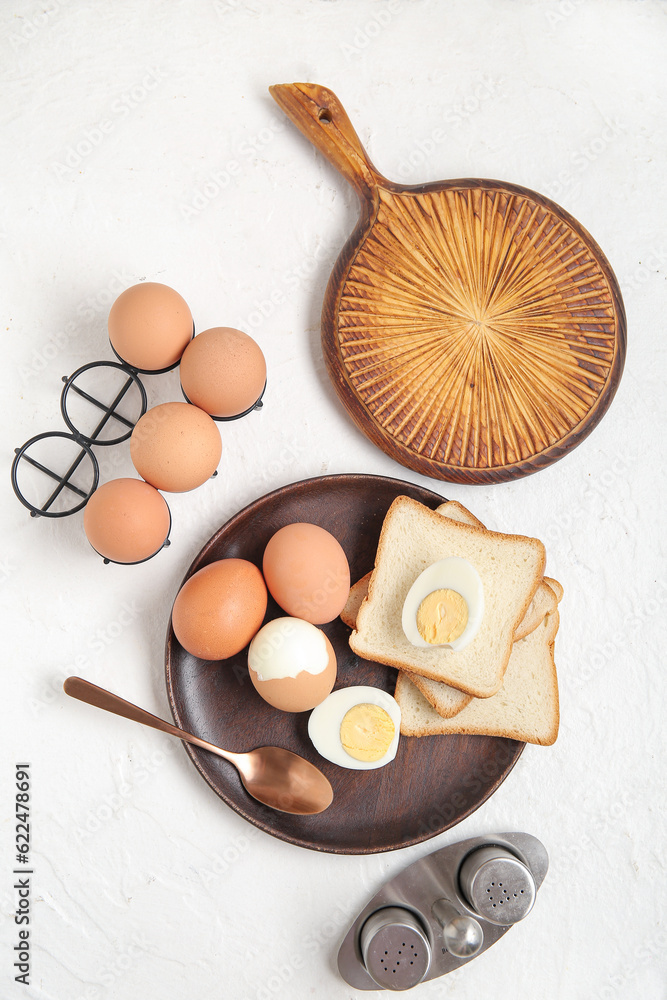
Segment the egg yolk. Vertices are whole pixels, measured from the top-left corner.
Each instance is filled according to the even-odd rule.
[[[429,594],[420,604],[417,614],[417,628],[423,640],[431,644],[443,644],[452,642],[460,637],[465,630],[468,620],[468,610],[466,602],[460,594],[450,589],[440,589]]]
[[[372,762],[380,760],[388,751],[395,735],[395,726],[389,714],[382,708],[373,704],[364,703],[352,707],[345,715],[341,723],[340,737],[343,748],[353,758],[361,761]]]

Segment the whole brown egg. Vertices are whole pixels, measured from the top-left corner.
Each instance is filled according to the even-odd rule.
[[[234,328],[220,327],[206,330],[197,335],[186,348],[181,359],[180,376],[183,391],[187,399],[214,417],[231,418],[244,413],[253,407],[262,394],[266,381],[266,362],[260,347],[250,336]]]
[[[145,282],[130,287],[120,294],[112,305],[108,320],[108,330],[110,342],[116,354],[131,367],[147,372],[157,372],[174,366],[180,359],[183,352],[193,335],[193,319],[188,305],[179,293],[164,284],[153,282]]]
[[[170,402],[155,406],[146,412],[135,425],[130,441],[130,452],[132,461],[139,475],[156,488],[170,492],[186,492],[201,485],[215,473],[221,456],[221,438],[215,423],[209,415],[197,407],[184,402]]]
[[[347,600],[350,588],[350,572],[347,557],[338,540],[322,527],[311,523],[302,522],[285,525],[273,535],[266,547],[263,558],[263,571],[269,591],[276,601],[288,614],[317,625],[329,622],[339,615]]]
[[[267,590],[260,570],[252,562],[237,558],[225,558],[206,565],[191,576],[183,585],[176,598],[172,611],[172,626],[179,642],[191,655],[207,660],[223,660],[238,653],[247,645],[260,628],[267,608]]]
[[[162,548],[169,534],[171,521],[169,509],[165,500],[157,490],[147,483],[137,479],[119,478],[102,485],[91,496],[84,511],[84,531],[92,547],[104,558],[114,562],[127,564],[140,562],[152,556]]]

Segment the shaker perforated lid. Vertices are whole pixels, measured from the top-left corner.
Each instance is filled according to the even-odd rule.
[[[462,891],[473,910],[492,923],[505,926],[513,924],[524,918],[533,906],[536,890],[534,879],[529,869],[520,859],[504,848],[492,846],[486,846],[472,852],[463,862],[460,872],[460,882]]]
[[[386,907],[375,912],[366,921],[361,931],[360,944],[364,963],[368,972],[375,982],[384,989],[399,991],[409,989],[422,981],[429,968],[431,960],[431,946],[423,926],[414,913],[402,907]]]

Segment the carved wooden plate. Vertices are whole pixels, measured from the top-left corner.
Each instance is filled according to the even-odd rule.
[[[307,734],[308,713],[291,714],[273,709],[261,699],[249,680],[246,651],[224,662],[206,663],[188,654],[177,642],[170,624],[166,646],[166,683],[174,720],[182,728],[233,751],[244,751],[259,745],[277,745],[290,749],[316,764],[328,777],[335,791],[332,806],[317,816],[294,816],[270,810],[247,795],[232,765],[189,744],[184,746],[198,771],[225,803],[250,822],[275,837],[306,848],[339,854],[367,854],[392,850],[422,842],[452,827],[478,808],[504,780],[524,748],[523,742],[483,736],[401,737],[396,760],[377,770],[354,771],[335,766],[317,754]],[[384,514],[397,495],[407,495],[435,509],[445,498],[418,486],[388,478],[362,475],[340,475],[316,478],[286,486],[252,503],[219,529],[196,557],[185,578],[210,562],[223,557],[243,557],[261,566],[263,551],[272,534],[285,524],[303,520],[319,524],[338,537],[348,557],[353,581],[372,569]],[[339,619],[323,627],[336,652],[338,665],[337,688],[358,684],[376,686],[393,694],[397,674],[394,669],[358,658],[348,646],[349,628]],[[270,599],[266,620],[285,614]]]
[[[405,187],[385,179],[371,164],[341,104],[331,91],[311,83],[274,86],[270,91],[285,113],[354,186],[362,200],[360,221],[337,260],[326,291],[322,315],[322,345],[329,374],[350,415],[373,442],[406,467],[435,478],[464,483],[497,483],[521,477],[550,465],[587,436],[607,410],[622,374],[626,344],[626,321],[618,283],[604,254],[587,231],[557,204],[526,188],[490,180],[468,179]]]

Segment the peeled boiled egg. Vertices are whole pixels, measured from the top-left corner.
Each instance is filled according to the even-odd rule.
[[[270,592],[280,607],[290,615],[304,619],[314,624],[323,624],[331,621],[339,615],[347,600],[350,588],[350,571],[346,555],[337,539],[322,527],[311,523],[300,522],[284,526],[273,535],[266,547],[263,558],[263,572]]]
[[[152,486],[140,480],[125,478],[119,478],[100,486],[91,496],[84,511],[84,531],[92,547],[104,558],[114,562],[127,564],[140,562],[151,557],[161,549],[169,534],[171,521],[169,509],[165,500]]]
[[[402,627],[407,638],[414,646],[429,647],[435,645],[457,650],[462,649],[473,640],[479,629],[484,611],[484,595],[482,581],[475,567],[466,559],[459,557],[451,557],[438,561],[425,569],[413,583],[405,599],[402,614]]]
[[[153,407],[142,416],[135,426],[130,439],[130,452],[132,461],[139,475],[156,488],[170,492],[185,492],[200,486],[213,475],[220,460],[222,447],[219,431],[211,417],[199,408],[184,402],[169,402]]]
[[[393,760],[396,754],[400,733],[401,713],[399,705],[391,695],[380,689],[367,686],[355,686],[340,689],[332,693],[311,713],[308,724],[308,734],[318,753],[333,763],[351,769],[373,769],[383,766]]]
[[[132,367],[145,372],[158,372],[174,366],[180,359],[193,334],[193,319],[188,305],[179,293],[164,284],[152,282],[145,282],[127,288],[113,303],[108,317],[108,332],[111,345],[118,356]]]
[[[225,327],[207,329],[197,335],[186,348],[181,359],[180,372],[181,385],[187,399],[214,417],[228,419],[243,414],[254,406],[262,394],[266,381],[266,362],[260,347],[251,337],[239,330]]]
[[[172,625],[178,641],[191,655],[207,660],[223,660],[238,653],[248,644],[260,627],[266,611],[268,595],[261,572],[252,562],[236,558],[226,558],[206,565],[187,580],[177,595],[172,611]]]
[[[291,617],[284,617],[273,620],[262,627],[252,640],[248,652],[248,666],[252,683],[262,698],[274,707],[287,712],[300,712],[310,710],[324,700],[331,691],[336,679],[337,665],[335,653],[327,636],[319,629],[309,622]]]

